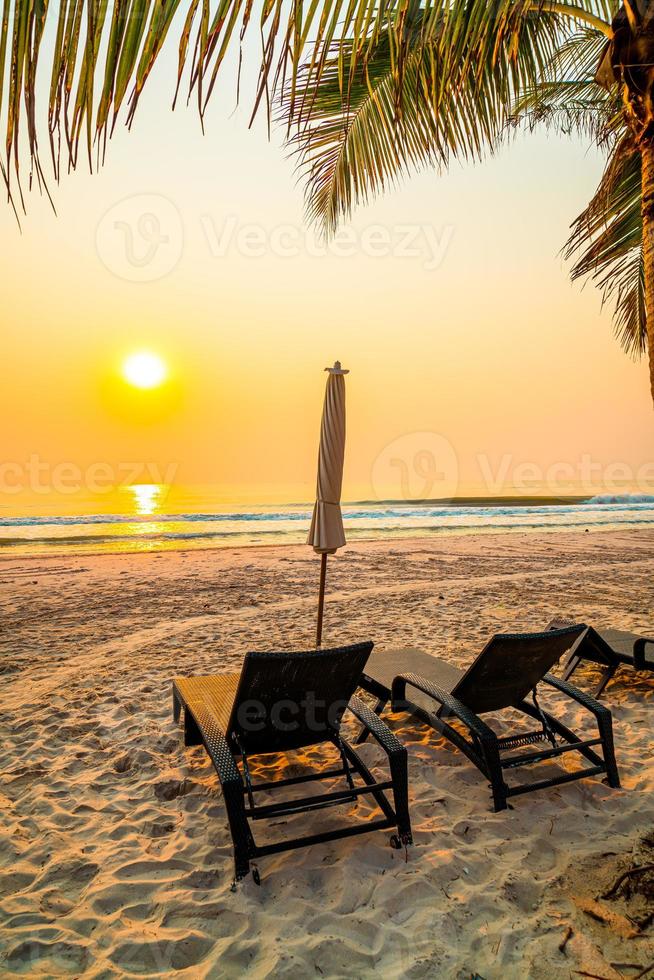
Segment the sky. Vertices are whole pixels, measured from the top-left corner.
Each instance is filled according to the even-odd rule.
[[[210,108],[203,137],[193,105],[169,112],[176,56],[173,44],[145,91],[131,133],[119,127],[98,175],[81,169],[53,189],[57,214],[33,191],[20,233],[8,206],[0,212],[3,265],[3,382],[0,388],[3,432],[0,508],[16,514],[28,505],[49,513],[66,512],[79,489],[91,493],[91,509],[106,507],[110,488],[122,483],[212,484],[217,503],[310,501],[313,493],[325,366],[339,358],[348,369],[348,425],[344,495],[346,500],[654,489],[654,420],[645,363],[629,360],[613,336],[611,314],[592,285],[571,284],[560,252],[571,220],[582,210],[602,171],[602,158],[581,142],[541,132],[522,136],[482,165],[454,165],[446,176],[425,170],[357,212],[342,236],[325,251],[303,217],[303,190],[277,131],[269,141],[263,120],[248,130],[248,104],[234,112],[234,89],[225,83]],[[145,349],[158,353],[170,372],[162,387],[142,392],[126,384],[120,370],[128,354]]]

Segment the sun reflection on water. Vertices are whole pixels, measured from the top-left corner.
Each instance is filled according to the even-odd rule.
[[[159,512],[164,501],[168,490],[168,485],[164,484],[134,484],[127,487],[132,499],[132,505],[134,514],[140,516],[149,516]]]

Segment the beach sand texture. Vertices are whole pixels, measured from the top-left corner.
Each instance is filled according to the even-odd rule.
[[[622,791],[591,779],[515,799],[513,810],[491,813],[489,789],[473,765],[436,735],[401,715],[387,717],[410,750],[410,804],[416,845],[407,854],[391,850],[386,832],[278,855],[260,862],[261,888],[248,877],[233,893],[231,844],[216,775],[202,748],[185,749],[171,713],[170,680],[175,675],[237,669],[245,650],[312,647],[319,561],[305,546],[178,553],[6,560],[0,561],[2,724],[0,811],[0,973],[6,976],[127,977],[362,977],[517,978],[634,976],[654,960],[654,930],[634,928],[618,901],[588,905],[617,876],[654,827],[654,679],[623,672],[608,688],[605,702],[612,708]],[[329,561],[324,645],[371,638],[382,648],[414,646],[464,666],[495,631],[539,629],[557,614],[601,625],[653,631],[654,531],[518,534],[356,544]],[[313,748],[301,759],[266,757],[254,766],[255,775],[292,773],[324,752]],[[333,819],[327,813],[292,819],[261,834],[290,833]],[[375,745],[365,745],[363,756],[381,776],[383,757]],[[565,704],[562,717],[573,727],[582,727],[583,712]],[[591,690],[597,674],[587,668],[574,675],[578,685]],[[369,820],[374,811],[362,801],[356,811]],[[606,908],[617,918],[601,921]]]

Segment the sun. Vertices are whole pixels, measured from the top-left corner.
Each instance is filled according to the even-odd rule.
[[[125,380],[133,386],[142,389],[150,389],[160,386],[165,380],[168,373],[165,362],[157,354],[147,351],[139,351],[128,356],[125,360],[122,367],[122,374]]]

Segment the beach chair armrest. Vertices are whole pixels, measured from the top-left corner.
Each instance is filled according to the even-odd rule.
[[[492,729],[487,725],[468,707],[450,693],[434,684],[424,677],[415,674],[408,673],[399,675],[393,679],[391,696],[393,710],[401,710],[402,704],[406,702],[406,686],[410,685],[430,697],[449,713],[457,718],[467,727],[471,734],[486,742],[496,742],[496,736]]]
[[[639,637],[634,643],[634,666],[636,670],[654,670],[654,638],[646,637]],[[651,659],[646,659],[646,648],[648,645],[652,648],[651,653]]]
[[[406,749],[395,735],[374,711],[362,702],[359,698],[354,696],[349,700],[348,710],[362,723],[388,755],[402,754],[406,753]]]
[[[242,786],[241,774],[230,748],[225,735],[219,726],[214,714],[206,707],[196,707],[193,713],[204,744],[217,772],[222,788],[237,784],[240,790]]]
[[[611,717],[610,710],[590,695],[574,686],[567,681],[561,679],[550,674],[546,674],[542,681],[569,697],[590,712],[597,718],[602,718]]]

